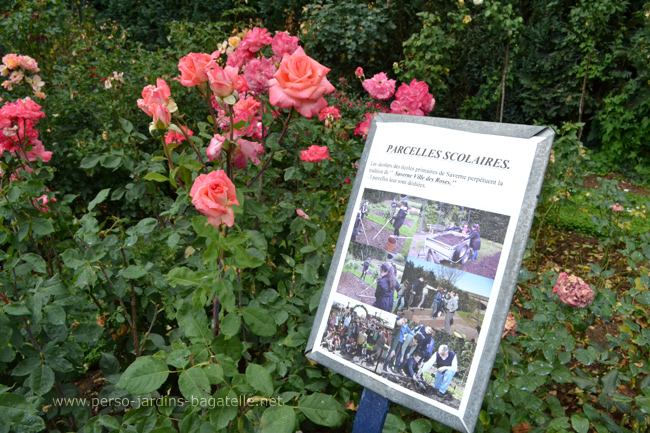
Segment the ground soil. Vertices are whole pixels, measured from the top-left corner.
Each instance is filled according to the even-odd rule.
[[[632,184],[624,180],[620,179],[621,175],[613,173],[609,173],[609,174],[605,176],[600,176],[610,180],[618,179],[619,181],[618,188],[621,190],[626,190],[632,193],[643,196],[650,196],[650,190],[647,188]],[[589,175],[585,177],[583,183],[583,187],[590,188],[598,189],[600,185],[597,179],[599,177],[595,175]]]
[[[466,272],[469,272],[473,274],[482,276],[487,278],[494,279],[500,258],[500,252],[488,257],[481,258],[481,253],[479,249],[479,255],[476,261],[468,262],[462,265],[460,269]]]
[[[356,242],[367,244],[374,247],[386,250],[387,241],[389,236],[392,236],[393,231],[387,227],[382,230],[383,226],[368,219],[363,221],[363,225],[365,232],[359,233],[356,238]],[[405,243],[408,239],[400,237],[401,238],[397,238],[397,242],[391,252],[402,253]],[[405,226],[409,226],[413,224],[413,221],[407,220],[405,222]],[[381,231],[381,232],[375,239],[375,235]]]
[[[444,234],[446,235],[441,235],[436,237],[436,240],[451,246],[455,246],[463,241],[463,238],[461,237],[456,236],[452,234]]]
[[[337,289],[337,292],[356,300],[372,306],[375,301],[374,292],[375,294],[375,286],[369,286],[363,283],[360,278],[349,272],[342,272]],[[360,295],[366,295],[364,296],[358,296]]]
[[[411,309],[400,312],[399,315],[417,323],[430,327],[438,331],[444,331],[445,323],[445,313],[443,312],[439,317],[431,318],[432,309],[428,308],[421,309],[417,308],[411,308]],[[469,341],[477,341],[480,327],[477,329],[476,323],[470,323],[465,321],[458,314],[454,314],[453,319],[453,323],[450,328],[451,332],[458,331],[465,335],[465,339]]]

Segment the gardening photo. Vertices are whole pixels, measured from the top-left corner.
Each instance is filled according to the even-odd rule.
[[[409,257],[420,258],[434,263],[452,267],[494,280],[501,255],[504,240],[510,218],[506,216],[471,208],[429,200],[426,204],[422,216],[423,223],[420,230],[415,232],[409,253]]]
[[[351,241],[387,250],[393,253],[407,255],[411,248],[414,233],[421,230],[421,216],[424,200],[414,197],[383,191],[371,189],[365,189],[362,198],[361,204],[355,216],[354,226]]]

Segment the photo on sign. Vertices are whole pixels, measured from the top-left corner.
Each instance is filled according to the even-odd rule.
[[[508,216],[457,205],[430,200],[425,202],[424,210],[421,214],[421,223],[413,234],[408,256],[418,258],[478,275],[491,279],[495,278],[510,218]]]
[[[360,243],[350,242],[336,290],[339,293],[369,306],[375,307],[387,312],[392,313],[395,307],[395,294],[398,290],[399,284],[405,267],[405,256]]]
[[[425,200],[420,198],[391,192],[372,189],[365,189],[362,198],[360,206],[356,215],[351,240],[355,242],[386,250],[396,254],[408,255],[411,248],[414,233],[421,230],[421,215]]]

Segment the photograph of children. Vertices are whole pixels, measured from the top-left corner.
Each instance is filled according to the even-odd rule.
[[[422,223],[414,234],[408,255],[435,263],[453,267],[491,279],[495,278],[509,221],[508,216],[452,204],[428,200],[425,204],[422,214]]]
[[[399,291],[395,314],[423,325],[472,341],[477,341],[483,322],[494,281],[490,279],[466,272],[456,268],[441,265],[409,257],[406,262],[402,276],[402,286],[404,290],[404,303],[400,300]]]
[[[341,294],[360,302],[387,312],[392,313],[395,308],[405,263],[405,256],[363,244],[350,242],[336,291]]]
[[[380,366],[384,363],[388,351],[389,337],[392,333],[395,320],[395,316],[382,310],[360,303],[353,299],[336,293],[329,316],[327,329],[320,344],[332,353],[352,363],[360,366],[379,375]]]
[[[425,199],[372,189],[366,189],[363,194],[361,204],[357,213],[351,237],[351,241],[383,249],[406,256],[411,249],[413,236],[416,231],[422,231],[420,217]]]
[[[462,399],[469,369],[476,347],[475,343],[441,331],[437,331],[428,326],[411,321],[403,317],[398,317],[391,335],[387,356],[381,370],[382,376],[393,382],[427,397],[454,408],[458,408]]]

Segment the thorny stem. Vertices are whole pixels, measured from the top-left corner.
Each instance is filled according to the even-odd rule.
[[[186,125],[183,125],[182,120],[179,116],[175,116],[175,117],[179,122],[181,127],[179,128],[186,141],[188,142],[196,154],[198,158],[200,163],[205,167],[206,165],[200,153],[193,142],[192,142],[187,134],[185,129],[183,127]]]
[[[155,322],[159,309],[158,310],[159,305],[157,302],[155,305],[154,313],[149,327],[146,333],[143,337],[143,339],[141,343],[140,351],[138,352],[142,353],[144,349],[145,344]]]
[[[137,300],[135,292],[135,287],[134,283],[132,279],[130,279],[131,293],[131,307],[132,329],[133,339],[135,351],[136,358],[140,356],[140,347],[138,339],[137,326],[137,313],[136,309],[137,305]],[[119,248],[124,262],[125,267],[128,267],[128,261],[126,258],[123,248]]]

